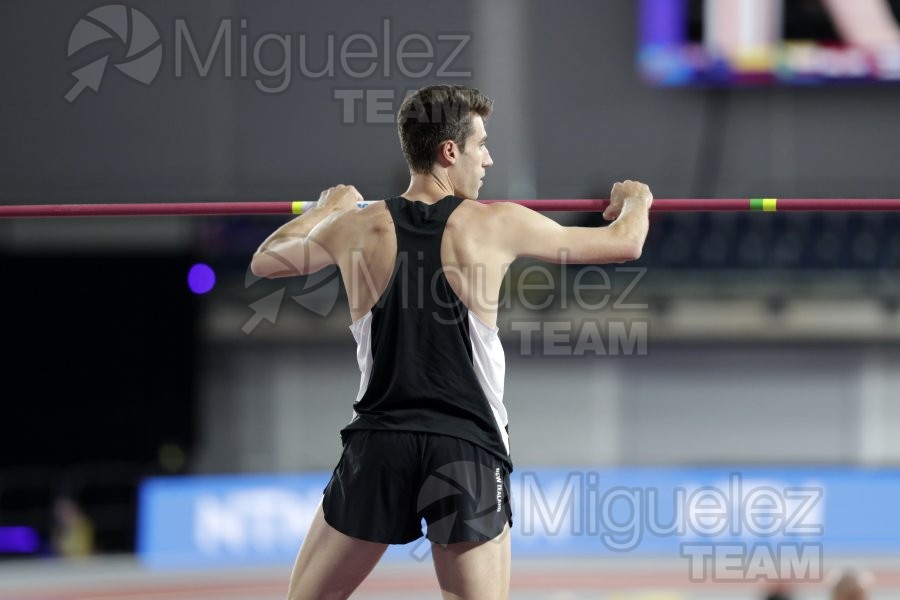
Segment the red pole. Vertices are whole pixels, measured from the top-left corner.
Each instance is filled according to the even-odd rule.
[[[316,202],[296,201],[276,201],[272,202],[187,202],[165,203],[9,205],[0,206],[0,218],[67,217],[100,216],[151,216],[299,214],[313,206]],[[751,211],[774,212],[818,212],[822,211],[881,212],[900,210],[900,199],[810,199],[655,199],[652,208],[653,212],[697,212],[720,211],[738,212]],[[609,200],[597,199],[529,199],[525,200],[484,200],[483,203],[514,202],[540,212],[595,212],[604,210]],[[368,200],[360,205],[368,205]]]
[[[291,214],[292,203],[288,201],[279,202],[242,202],[162,203],[98,204],[58,204],[36,205],[16,205],[0,206],[0,217],[69,217],[92,216],[164,216],[187,215],[238,215],[261,214]]]

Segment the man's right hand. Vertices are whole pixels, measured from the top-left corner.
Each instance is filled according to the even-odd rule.
[[[358,203],[365,199],[353,185],[338,185],[322,191],[317,202],[317,207],[320,207],[330,212],[339,212],[356,208]]]
[[[627,181],[615,183],[612,189],[610,197],[610,203],[603,214],[604,218],[610,222],[618,218],[624,206],[625,202],[645,202],[649,210],[653,197],[647,185],[636,181],[626,180]]]

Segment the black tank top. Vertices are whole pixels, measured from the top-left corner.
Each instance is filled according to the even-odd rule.
[[[448,435],[467,440],[487,450],[505,462],[510,467],[506,410],[502,402],[505,361],[496,328],[487,325],[472,314],[452,290],[444,274],[440,256],[442,236],[448,219],[463,200],[452,195],[431,205],[398,197],[385,200],[393,221],[397,242],[396,262],[387,287],[371,311],[350,326],[356,340],[361,382],[352,421],[341,431],[342,435],[355,430],[381,430],[412,431]]]

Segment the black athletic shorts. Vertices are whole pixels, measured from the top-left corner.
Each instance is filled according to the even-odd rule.
[[[350,537],[381,543],[404,544],[422,537],[422,518],[427,522],[427,539],[440,544],[487,541],[497,537],[507,523],[512,524],[509,491],[509,469],[496,456],[471,443],[454,437],[424,433],[382,430],[375,431],[361,430],[347,433],[341,458],[324,492],[323,507],[326,523]]]

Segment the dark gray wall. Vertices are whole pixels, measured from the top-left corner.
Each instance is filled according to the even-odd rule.
[[[98,96],[86,91],[71,105],[62,99],[74,82],[69,74],[99,52],[110,51],[115,59],[122,50],[117,42],[102,42],[66,59],[66,45],[70,29],[95,2],[56,2],[49,11],[47,3],[16,1],[0,5],[0,35],[4,80],[0,173],[3,201],[108,201],[118,199],[207,199],[297,198],[344,180],[381,195],[395,189],[404,170],[394,130],[390,125],[342,125],[340,105],[334,98],[334,89],[353,86],[403,90],[420,85],[420,80],[373,76],[361,82],[345,76],[315,79],[302,76],[297,69],[299,37],[306,34],[310,66],[322,65],[327,34],[334,33],[337,45],[356,31],[380,40],[384,18],[390,19],[394,37],[419,31],[436,40],[437,32],[466,32],[469,28],[465,5],[433,1],[412,3],[390,2],[135,2],[159,27],[165,50],[161,72],[149,87],[133,82],[109,67]],[[186,68],[180,80],[175,77],[175,20],[179,17],[189,24],[192,38],[210,48],[221,19],[234,18],[235,75],[238,70],[240,18],[246,18],[250,53],[255,39],[267,32],[293,33],[293,83],[279,96],[259,93],[251,78],[225,78],[223,60],[216,61],[208,78],[200,79],[184,50]],[[262,58],[271,65],[279,63],[276,45],[267,46]],[[454,64],[471,67],[475,62],[470,46]],[[435,46],[439,56],[453,45]]]
[[[615,179],[642,178],[652,184],[657,195],[744,195],[893,194],[899,182],[894,158],[900,150],[900,87],[731,90],[657,90],[640,83],[635,70],[635,2],[572,0],[555,3],[530,0],[491,3],[422,1],[323,2],[133,2],[160,26],[165,51],[162,72],[149,88],[108,69],[99,96],[86,92],[71,106],[61,98],[74,83],[69,74],[95,51],[122,51],[110,41],[66,59],[66,39],[77,19],[98,2],[35,2],[15,0],[0,4],[0,57],[3,67],[0,161],[0,198],[3,202],[138,199],[239,199],[307,197],[335,182],[354,182],[373,198],[395,192],[404,181],[404,167],[392,125],[342,124],[334,90],[350,86],[390,89],[397,93],[436,80],[375,75],[360,82],[346,76],[312,80],[297,71],[299,36],[305,33],[313,65],[318,64],[329,31],[339,42],[356,31],[380,40],[383,18],[391,20],[394,45],[401,34],[418,32],[435,41],[439,33],[466,33],[473,39],[453,66],[473,71],[473,77],[451,79],[481,87],[498,101],[491,129],[496,167],[482,194],[500,198],[516,188],[517,173],[532,173],[535,192],[544,197],[602,194]],[[207,81],[189,69],[182,81],[174,78],[174,18],[185,18],[195,39],[209,45],[221,17],[246,18],[251,42],[267,31],[294,33],[294,78],[288,90],[276,96],[261,94],[248,78],[223,79],[220,61]],[[508,145],[510,137],[531,149],[525,154]],[[449,43],[435,45],[439,59],[448,55]],[[510,157],[533,163],[509,170]],[[277,62],[274,45],[263,56]]]

